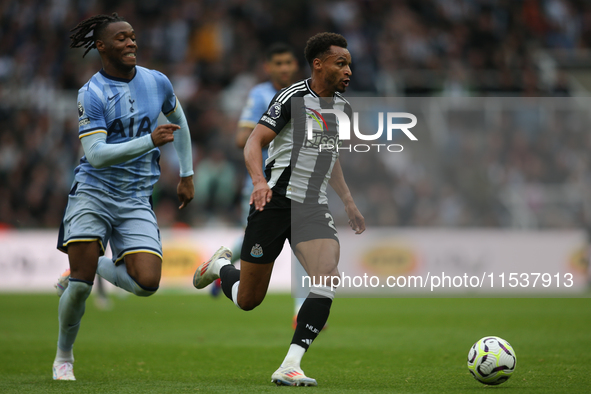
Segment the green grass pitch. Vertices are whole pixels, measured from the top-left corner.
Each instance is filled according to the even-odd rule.
[[[304,372],[318,380],[320,386],[309,388],[276,387],[269,378],[284,357],[292,335],[291,323],[294,301],[287,295],[269,295],[262,305],[252,312],[242,312],[225,298],[212,299],[207,295],[192,295],[164,292],[149,298],[112,296],[114,307],[109,311],[97,310],[91,295],[75,349],[77,382],[52,381],[51,370],[57,338],[57,296],[48,294],[38,295],[0,294],[0,393],[260,393],[292,390],[331,393],[490,393],[492,389],[505,393],[587,393],[591,391],[591,298],[525,299],[459,298],[335,299],[328,329],[319,336],[302,362]],[[467,370],[466,359],[470,346],[484,335],[497,335],[509,341],[517,352],[517,369],[509,381],[497,387],[487,387],[474,380]]]

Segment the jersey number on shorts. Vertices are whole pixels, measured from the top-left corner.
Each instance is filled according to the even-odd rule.
[[[329,219],[328,226],[337,231],[337,230],[334,224],[334,220],[330,213],[325,213],[325,218]]]

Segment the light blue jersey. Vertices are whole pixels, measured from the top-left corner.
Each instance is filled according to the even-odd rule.
[[[159,159],[160,155],[159,148],[148,149],[147,152],[125,162],[97,168],[92,167],[85,154],[75,172],[75,178],[58,237],[58,248],[66,253],[69,243],[98,241],[103,254],[108,242],[111,246],[114,262],[119,262],[128,254],[144,252],[154,254],[162,258],[162,249],[159,231],[155,215],[151,207],[152,190],[160,175]],[[102,70],[91,78],[78,92],[79,134],[80,139],[99,133],[106,134],[106,145],[114,146],[147,136],[155,130],[160,112],[168,115],[177,108],[177,101],[169,79],[159,72],[136,66],[135,76],[130,80],[120,79],[108,75]]]
[[[264,82],[253,87],[249,93],[247,103],[242,112],[238,123],[239,127],[249,127],[254,128],[263,114],[267,111],[269,104],[277,92],[277,91],[271,82]]]
[[[268,109],[270,103],[277,91],[271,82],[264,82],[253,87],[249,93],[247,103],[242,112],[237,126],[254,128],[262,116]],[[247,171],[243,186],[242,195],[243,200],[242,205],[244,225],[246,223],[246,216],[249,210],[249,201],[253,188],[251,177]],[[263,161],[263,170],[264,172],[265,162],[268,157],[268,148],[262,149]]]
[[[157,71],[136,66],[136,75],[130,80],[116,78],[108,75],[102,70],[94,75],[79,91],[78,98],[79,126],[79,139],[97,133],[107,133],[107,144],[118,144],[152,133],[158,124],[157,120],[160,113],[168,114],[176,108],[177,103],[171,83],[165,75]],[[123,197],[144,197],[151,196],[153,187],[160,175],[160,168],[159,164],[160,150],[155,148],[140,156],[122,163],[98,169],[93,167],[84,155],[75,171],[75,177],[79,190],[88,190],[97,189],[106,193]]]

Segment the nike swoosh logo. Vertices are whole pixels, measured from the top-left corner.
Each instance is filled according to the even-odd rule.
[[[118,93],[112,96],[113,97],[108,97],[108,99],[109,101],[118,96],[120,94]]]

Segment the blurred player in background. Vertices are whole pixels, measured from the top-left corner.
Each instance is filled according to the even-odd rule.
[[[292,48],[283,43],[274,43],[265,52],[265,58],[264,69],[269,77],[269,81],[258,84],[250,90],[247,102],[240,116],[236,136],[236,144],[240,149],[244,149],[246,142],[260,118],[266,111],[272,99],[278,91],[291,85],[298,70],[298,63]],[[253,189],[251,176],[246,172],[242,193],[243,224],[245,227],[250,207],[250,199]],[[238,262],[242,245],[242,237],[234,247],[232,263]],[[222,291],[219,278],[212,286],[211,295],[216,296]],[[295,314],[297,314],[304,300],[303,298],[295,298]],[[298,262],[294,273],[298,277],[306,274]],[[268,155],[268,148],[264,146],[262,150],[263,160],[263,168]]]
[[[319,151],[317,141],[337,137],[336,117],[325,113],[326,122],[311,122],[316,138],[307,141],[304,127],[307,117],[323,109],[336,109],[352,115],[351,105],[341,96],[349,84],[351,73],[351,59],[345,38],[335,33],[320,33],[309,39],[305,49],[306,58],[312,70],[311,78],[294,84],[278,92],[250,135],[244,150],[246,166],[253,180],[250,211],[241,253],[241,270],[236,269],[231,263],[232,251],[222,246],[208,262],[202,264],[194,274],[194,287],[201,289],[219,277],[224,294],[243,310],[252,310],[262,302],[266,294],[275,261],[287,238],[296,256],[315,283],[321,283],[321,278],[338,276],[339,244],[336,228],[329,210],[326,189],[329,183],[342,200],[352,228],[358,235],[365,230],[364,219],[355,204],[344,178],[336,149]],[[297,324],[288,352],[282,364],[272,375],[272,381],[279,385],[317,386],[316,380],[306,376],[300,366],[302,357],[327,321],[334,296],[334,289],[330,281],[322,285],[313,287],[298,313]],[[269,144],[269,156],[264,175],[262,169],[262,149]],[[299,106],[297,112],[292,113],[292,101],[298,98],[306,100],[306,107]]]
[[[133,27],[117,14],[95,16],[82,21],[72,31],[71,48],[85,47],[87,54],[93,47],[99,51],[103,67],[78,92],[79,136],[85,153],[75,171],[75,179],[70,193],[58,239],[58,248],[68,254],[71,274],[58,279],[59,310],[59,333],[56,356],[53,365],[53,380],[75,380],[73,372],[73,347],[85,308],[85,302],[91,291],[96,273],[116,286],[139,296],[151,296],[158,289],[161,275],[162,249],[158,225],[151,204],[152,190],[160,175],[158,147],[173,142],[180,161],[180,181],[176,190],[183,209],[194,197],[191,142],[186,119],[168,78],[159,72],[136,66],[137,44]],[[166,115],[171,124],[156,126],[160,112]],[[103,256],[107,242],[112,247],[113,259]]]
[[[267,109],[272,99],[278,91],[291,85],[295,76],[298,71],[298,64],[293,51],[288,45],[281,43],[274,43],[265,52],[265,58],[264,69],[269,77],[269,81],[261,83],[253,87],[249,93],[247,102],[241,114],[238,124],[238,129],[236,135],[236,145],[243,150],[249,137],[260,118]],[[247,174],[245,185],[244,193],[247,197],[246,202],[248,203],[252,190],[252,182],[249,174]],[[264,149],[265,158],[268,157],[267,146]]]

